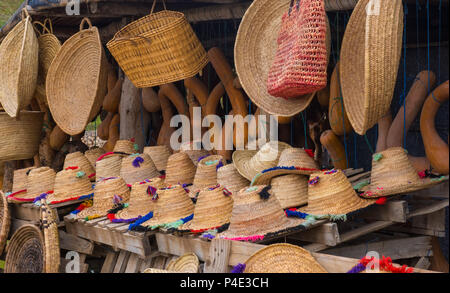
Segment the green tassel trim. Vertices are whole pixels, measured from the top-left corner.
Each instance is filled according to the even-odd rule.
[[[442,181],[443,180],[448,179],[448,176],[442,176],[438,178],[432,178],[431,181],[434,182]]]
[[[180,220],[170,223],[166,223],[153,226],[151,226],[152,231],[153,230],[158,228],[167,229],[173,229],[177,228],[185,223],[181,219]]]
[[[139,148],[138,144],[134,144],[133,146],[136,151],[140,150],[139,149]]]
[[[81,171],[79,172],[77,172],[76,175],[77,178],[81,178],[86,175],[85,172]]]
[[[255,187],[249,187],[249,189],[248,187],[246,191],[249,192],[255,191],[259,188]]]
[[[377,155],[376,153],[373,157],[373,160],[376,161],[378,161],[382,159],[383,157],[383,155],[379,153]]]
[[[363,188],[364,187],[369,185],[369,180],[364,180],[366,181],[363,181],[359,183],[354,186],[353,187],[354,190],[359,190]]]
[[[251,182],[250,186],[252,187],[253,186],[255,181],[263,174],[261,173],[259,173],[255,175]]]
[[[129,203],[124,203],[123,206],[125,208],[129,207]]]
[[[408,152],[405,148],[404,150],[407,155],[408,153]]]
[[[309,221],[314,222],[318,220],[323,220],[327,219],[334,222],[335,221],[347,221],[347,216],[346,214],[342,214],[334,215],[328,214],[326,215],[309,215],[304,219],[306,219],[308,223]]]
[[[206,161],[205,164],[206,165],[208,166],[217,164],[219,161],[220,160],[217,160],[213,161]]]

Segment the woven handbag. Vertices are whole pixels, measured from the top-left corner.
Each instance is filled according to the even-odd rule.
[[[201,71],[208,61],[206,52],[183,13],[166,10],[164,1],[164,11],[153,13],[157,1],[154,0],[150,14],[126,26],[116,34],[112,40],[108,42],[107,46],[113,56],[132,83],[139,88],[152,87],[185,79],[194,76]]]
[[[294,0],[291,0],[290,10],[283,15],[281,29],[277,40],[278,44],[277,52],[269,72],[267,83],[268,92],[273,96],[287,98],[293,98],[312,93],[325,87],[327,83],[327,64],[326,33],[327,29],[325,9],[323,0],[296,0],[294,6]]]

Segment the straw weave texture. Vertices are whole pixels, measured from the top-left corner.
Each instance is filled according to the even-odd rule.
[[[245,178],[239,174],[234,165],[235,164],[229,164],[219,168],[217,171],[217,182],[224,187],[230,191],[233,195],[238,192],[242,189],[250,185],[250,181]]]
[[[166,170],[167,162],[170,155],[172,154],[170,149],[167,146],[163,145],[161,146],[155,146],[145,147],[143,151],[144,154],[148,154],[150,156],[154,163],[158,171]]]
[[[64,162],[64,166],[63,168],[65,169],[69,167],[79,167],[78,171],[82,171],[83,172],[88,176],[96,172],[95,171],[95,170],[85,155],[80,152],[73,152],[75,153],[71,153],[67,154]]]
[[[92,184],[90,180],[86,174],[80,177],[76,176],[79,171],[80,173],[79,169],[75,170],[70,169],[57,172],[54,185],[54,193],[47,196],[47,202],[50,203],[56,201],[62,201],[68,199],[90,194],[93,193]]]
[[[153,178],[157,177],[161,175],[157,170],[155,165],[149,156],[145,154],[142,154],[138,156],[131,155],[133,156],[126,157],[122,159],[120,174],[120,176],[124,179],[127,184],[132,184],[136,182],[141,182],[147,179]],[[133,166],[133,161],[140,158],[144,161],[137,167]]]
[[[3,252],[4,248],[6,244],[7,238],[10,230],[10,226],[11,222],[10,213],[8,208],[8,204],[6,198],[3,193],[3,192],[0,191],[0,256]]]
[[[192,184],[196,173],[196,168],[192,161],[187,154],[183,152],[179,152],[174,154],[169,157],[166,170],[166,178],[165,180],[166,184]]]
[[[271,182],[272,190],[275,196],[283,209],[300,206],[306,204],[308,201],[308,177],[301,175],[291,174],[272,178]]]
[[[45,252],[45,273],[59,273],[60,261],[60,252],[59,237],[57,221],[58,216],[56,209],[51,209],[48,205],[44,203],[41,207],[41,218],[43,225],[44,242]]]
[[[42,167],[36,168],[31,170],[27,178],[27,192],[26,196],[20,196],[26,198],[35,198],[39,196],[43,193],[54,190],[54,185],[56,176],[56,172],[52,169],[48,167]]]
[[[173,271],[181,273],[198,273],[199,267],[199,260],[197,256],[193,253],[187,253],[174,260],[170,261],[166,268],[167,271]]]

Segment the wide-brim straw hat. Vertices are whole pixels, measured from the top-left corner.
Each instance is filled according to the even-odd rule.
[[[99,160],[96,161],[96,181],[103,179],[101,178],[118,177],[120,176],[121,163],[122,161],[122,156],[111,155],[103,157]]]
[[[106,153],[106,151],[102,148],[93,148],[91,149],[86,151],[84,155],[86,155],[85,156],[91,164],[94,169],[95,169],[95,164],[98,158],[102,155]]]
[[[252,185],[269,184],[271,179],[276,176],[288,174],[310,175],[312,173],[320,171],[318,164],[314,160],[304,149],[298,148],[289,148],[282,151],[277,166],[269,169],[264,170],[256,175],[255,176],[252,181]]]
[[[193,183],[196,171],[196,167],[191,160],[187,154],[183,152],[173,154],[169,157],[166,169],[166,173],[165,182],[167,184],[191,184]]]
[[[281,154],[284,150],[292,147],[288,144],[283,142],[275,141],[271,141],[262,146],[260,150],[236,150],[232,156],[233,162],[237,170],[242,176],[251,181],[255,175],[264,170],[275,167],[277,164]]]
[[[411,163],[408,158],[406,150],[400,147],[393,147],[373,155],[370,184],[360,190],[365,192],[359,195],[366,198],[375,198],[398,194],[403,194],[414,191],[428,188],[444,181],[448,180],[448,176],[442,176],[438,178],[420,178],[420,177]]]
[[[241,191],[233,196],[234,203],[230,222],[229,229],[219,234],[215,237],[233,240],[256,241],[262,240],[267,237],[274,236],[278,234],[292,230],[303,229],[302,224],[306,221],[296,218],[288,218],[284,212],[269,186],[261,185],[242,189]]]
[[[283,209],[289,208],[296,207],[307,204],[308,200],[308,177],[303,175],[291,174],[276,177],[271,180],[272,191]]]
[[[291,1],[287,0],[272,1],[270,0],[255,0],[250,6],[243,17],[237,34],[234,51],[236,71],[242,86],[245,91],[254,103],[260,108],[271,114],[279,116],[292,116],[304,110],[311,102],[316,93],[308,94],[297,98],[285,99],[272,96],[268,93],[267,86],[267,80],[269,71],[276,54],[278,45],[277,40],[281,27],[282,15],[288,11]],[[327,35],[327,45],[328,53],[331,42],[331,38]]]
[[[222,156],[218,155],[211,155],[199,160],[197,167],[196,172],[193,183],[193,185],[189,187],[189,191],[190,191],[189,195],[191,198],[195,197],[200,190],[206,187],[209,187],[217,185],[217,169],[226,164],[225,160]]]
[[[201,148],[202,147],[202,143],[201,141],[197,142],[189,141],[191,142],[186,142],[181,144],[180,147],[180,152],[183,152],[187,154],[194,164],[196,167],[198,163],[200,158],[210,155],[210,152]]]
[[[46,83],[46,87],[47,99],[52,116],[59,127],[66,133],[70,135],[76,135],[84,131],[88,123],[98,114],[107,91],[107,61],[99,33],[97,27],[93,27],[89,19],[85,18],[81,21],[80,27],[80,31],[65,41],[49,68]],[[86,23],[90,26],[86,29],[83,28]]]
[[[31,170],[37,168],[33,166],[31,167],[15,170],[13,174],[13,184],[12,191],[13,193],[22,190],[26,190],[27,186],[27,177],[29,173]]]
[[[222,186],[218,185],[217,186],[204,188],[199,193],[195,206],[193,219],[177,229],[180,230],[188,230],[192,232],[197,233],[219,228],[230,222],[231,215],[233,207],[233,200],[230,195]]]
[[[67,154],[65,159],[63,168],[65,169],[69,167],[74,167],[74,166],[78,167],[80,171],[84,172],[88,177],[92,179],[92,181],[95,181],[95,169],[91,164],[84,154],[80,152],[73,152],[75,153],[71,153]]]
[[[324,171],[312,174],[308,183],[308,206],[299,209],[300,212],[320,218],[327,218],[341,220],[346,220],[350,214],[361,210],[375,204],[375,200],[364,199],[358,196],[348,179],[342,171],[333,169],[329,171]]]
[[[348,118],[357,134],[363,135],[383,117],[390,108],[396,82],[402,47],[403,21],[403,6],[401,0],[381,1],[383,3],[370,5],[371,0],[362,0],[357,3],[348,22],[343,39],[340,57],[340,76],[343,99]]]
[[[119,177],[120,178],[111,178],[100,181],[96,183],[94,190],[93,205],[90,207],[86,208],[76,215],[77,219],[85,218],[89,219],[102,217],[107,215],[108,211],[114,207],[116,203],[125,203],[129,201],[130,195],[130,190],[127,185],[123,179]],[[115,202],[116,198],[118,201]]]
[[[198,257],[193,253],[186,253],[178,258],[171,261],[170,261],[166,267],[167,272],[168,271],[172,271],[182,273],[198,273],[200,263]]]
[[[133,221],[141,217],[146,215],[154,210],[154,200],[152,200],[152,195],[149,189],[151,187],[157,190],[165,187],[162,178],[153,178],[143,182],[138,182],[133,184],[131,188],[130,200],[127,207],[117,212],[115,216],[116,222],[126,221],[127,222]]]
[[[242,189],[250,185],[250,181],[245,178],[241,175],[239,173],[233,164],[229,164],[219,168],[217,171],[217,183],[229,190],[233,194],[238,192]]]
[[[311,254],[310,252],[298,246],[286,243],[279,243],[270,245],[259,250],[249,257],[249,258],[245,263],[244,273],[327,273],[327,271],[323,268]]]
[[[13,235],[8,244],[4,270],[5,273],[45,273],[45,244],[43,234],[39,228],[35,225],[27,224],[19,228]]]
[[[2,254],[9,234],[11,221],[9,208],[8,207],[8,203],[2,191],[0,191],[0,255]]]
[[[118,153],[124,153],[130,155],[138,152],[138,147],[133,141],[129,140],[118,140],[115,145],[113,149],[113,152]]]
[[[165,228],[177,228],[189,220],[182,220],[184,219],[192,217],[194,212],[194,205],[192,201],[189,197],[185,189],[180,185],[173,185],[173,186],[157,190],[157,199],[155,199],[155,207],[153,213],[153,218],[141,224],[142,227],[150,227],[152,230],[160,227]]]
[[[124,179],[127,184],[132,184],[136,182],[141,182],[145,180],[157,177],[161,175],[157,170],[155,165],[151,159],[147,154],[137,154],[135,155],[131,155],[122,159],[120,172],[120,176]]]
[[[58,172],[56,175],[54,186],[54,193],[47,195],[46,202],[52,204],[74,200],[77,200],[82,197],[86,197],[93,194],[93,189],[92,184],[87,174],[78,168],[74,169],[68,169]]]
[[[0,45],[0,82],[0,103],[9,116],[14,117],[20,116],[18,112],[29,105],[35,91],[38,73],[38,56],[39,44],[29,15],[25,7],[22,11],[22,19],[7,35]]]
[[[27,177],[26,190],[27,191],[19,193],[16,195],[12,194],[8,197],[8,201],[17,203],[24,202],[28,202],[32,201],[43,194],[53,190],[56,176],[56,172],[52,169],[48,167],[41,167],[39,168],[35,168],[30,170]]]
[[[41,207],[41,216],[43,232],[44,236],[45,260],[45,273],[59,273],[60,261],[60,251],[58,227],[57,218],[58,220],[58,215],[56,209],[51,209],[45,202]]]
[[[7,113],[0,111],[0,132],[3,138],[0,143],[0,161],[23,160],[33,158],[38,153],[44,116],[44,112],[28,111],[21,111],[20,115],[20,119],[11,118]],[[5,69],[1,71],[7,71]]]
[[[170,149],[165,145],[160,145],[162,146],[155,146],[145,147],[143,151],[144,154],[148,154],[150,156],[154,163],[158,171],[161,171],[166,170],[168,159],[172,153]]]

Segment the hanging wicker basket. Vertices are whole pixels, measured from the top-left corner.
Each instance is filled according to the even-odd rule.
[[[46,84],[46,88],[47,98],[50,110],[55,121],[64,132],[70,135],[77,135],[84,131],[86,126],[100,110],[104,98],[107,90],[107,62],[97,27],[93,27],[89,19],[84,18],[80,25],[80,31],[65,42],[49,68]],[[89,29],[83,29],[85,24],[88,24]]]
[[[20,120],[9,117],[7,113],[3,112],[0,112],[0,132],[2,136],[0,143],[0,161],[21,160],[33,158],[34,155],[38,153],[39,146],[42,127],[43,125],[44,112],[40,112],[22,111],[20,114]]]
[[[116,34],[112,40],[108,42],[107,47],[127,76],[137,88],[152,87],[185,79],[194,76],[201,71],[208,62],[206,52],[183,13],[166,10],[164,5],[164,11],[153,13],[156,4],[155,0],[150,14],[126,26]]]
[[[0,46],[0,102],[5,111],[12,117],[17,117],[20,111],[29,105],[35,91],[37,81],[38,69],[38,40],[36,36],[31,22],[31,18],[25,8],[22,11],[22,20],[11,30],[3,41]]]

